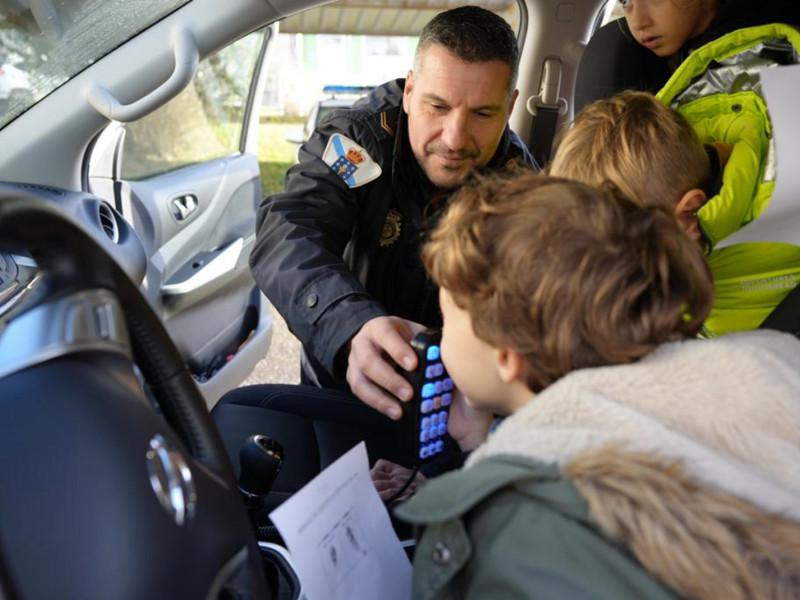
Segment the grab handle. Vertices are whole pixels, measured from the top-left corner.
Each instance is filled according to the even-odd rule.
[[[167,81],[145,96],[127,105],[123,105],[109,90],[97,85],[91,87],[86,94],[87,100],[100,114],[111,120],[122,122],[130,122],[139,119],[162,105],[180,93],[191,81],[196,71],[199,61],[199,52],[192,35],[188,29],[180,29],[175,32],[172,39],[175,61],[174,71]]]

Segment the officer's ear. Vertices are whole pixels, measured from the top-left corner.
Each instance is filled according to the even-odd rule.
[[[413,86],[413,70],[409,70],[406,77],[403,95],[403,108],[407,115],[410,112],[411,94]]]
[[[511,97],[508,112],[509,115],[511,115],[513,111],[516,101],[519,95],[519,90],[515,89],[512,94]]]

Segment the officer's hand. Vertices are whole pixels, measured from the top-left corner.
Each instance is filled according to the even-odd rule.
[[[347,379],[353,393],[366,404],[395,420],[402,417],[402,408],[396,400],[409,401],[413,395],[412,387],[404,377],[395,371],[395,362],[407,370],[413,370],[417,364],[417,358],[409,343],[414,334],[426,328],[419,324],[396,317],[376,317],[364,324],[361,329],[351,340],[348,358]]]

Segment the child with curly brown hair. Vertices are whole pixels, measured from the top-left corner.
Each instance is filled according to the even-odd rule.
[[[634,204],[612,189],[599,189],[561,179],[524,175],[484,179],[459,191],[424,249],[424,263],[439,287],[444,320],[441,356],[461,394],[451,409],[449,432],[466,451],[474,448],[464,469],[431,480],[395,514],[426,529],[415,551],[414,598],[800,598],[800,404],[796,399],[800,378],[796,363],[800,342],[792,336],[770,331],[739,333],[712,340],[695,339],[712,303],[712,281],[699,244],[687,237],[668,210]],[[493,432],[487,433],[494,413],[507,416]]]

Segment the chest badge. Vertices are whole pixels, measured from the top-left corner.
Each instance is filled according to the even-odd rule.
[[[363,148],[347,137],[337,133],[331,136],[322,157],[323,162],[341,179],[351,188],[355,188],[370,182],[379,177],[382,171],[380,167]]]
[[[401,233],[402,217],[401,213],[395,209],[390,209],[384,222],[379,243],[381,247],[387,247],[395,243],[399,238]]]

